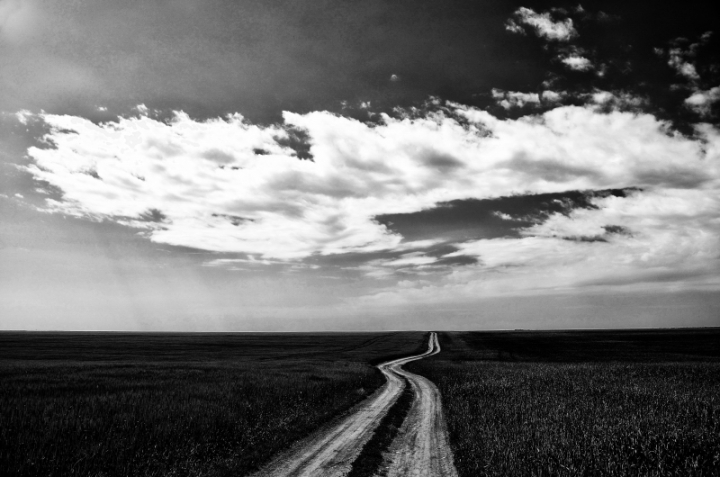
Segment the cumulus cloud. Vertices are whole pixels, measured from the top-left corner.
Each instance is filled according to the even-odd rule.
[[[556,103],[562,100],[566,95],[566,93],[562,91],[545,90],[540,94],[540,98],[542,102]]]
[[[685,104],[689,107],[702,115],[707,115],[710,111],[712,105],[720,100],[720,86],[718,86],[707,90],[700,90],[696,91],[689,97],[685,100]]]
[[[560,59],[568,68],[577,71],[587,71],[594,68],[591,62],[588,58],[581,56],[575,55],[571,55]]]
[[[712,33],[708,31],[699,37],[697,41],[692,43],[686,38],[677,38],[671,42],[671,47],[666,50],[659,48],[654,49],[657,55],[667,55],[667,63],[678,75],[683,77],[692,84],[697,83],[700,79],[700,74],[698,73],[695,61],[699,50],[704,47],[709,43]]]
[[[688,61],[686,52],[679,48],[673,48],[668,51],[668,65],[670,66],[680,75],[691,81],[696,81],[700,78],[695,66],[692,62]]]
[[[720,224],[720,131],[707,124],[696,126],[697,139],[670,132],[668,124],[651,115],[614,110],[603,113],[594,102],[584,106],[560,106],[540,114],[505,120],[479,109],[451,103],[443,110],[396,117],[385,116],[374,126],[327,112],[285,113],[283,125],[263,126],[250,124],[238,115],[198,122],[180,111],[166,123],[142,114],[99,125],[78,117],[41,114],[36,116],[49,127],[45,148],[30,148],[30,172],[63,192],[62,200],[48,200],[48,210],[115,221],[138,227],[154,241],[214,251],[244,253],[244,260],[261,264],[304,260],[336,254],[394,251],[392,255],[355,268],[375,278],[389,278],[401,273],[427,277],[420,290],[405,284],[394,299],[411,299],[417,293],[450,299],[481,293],[502,294],[517,290],[555,290],[593,281],[635,276],[652,283],[674,269],[701,276],[718,267]],[[630,196],[589,195],[593,207],[552,214],[522,230],[519,236],[460,242],[438,254],[429,251],[438,241],[406,242],[401,234],[376,220],[379,215],[415,213],[452,200],[634,187]],[[303,143],[313,160],[301,160],[289,137],[303,130]],[[617,100],[614,95],[597,92],[597,103]],[[519,97],[502,91],[503,98]]]
[[[568,18],[564,20],[554,20],[550,12],[538,13],[529,8],[522,7],[514,12],[513,17],[506,22],[506,29],[511,32],[516,33],[525,34],[525,27],[531,27],[537,36],[552,41],[567,41],[577,36],[577,32],[574,27],[572,19]]]
[[[650,191],[639,191],[626,197],[610,196],[593,198],[596,208],[575,210],[569,215],[556,214],[547,221],[524,230],[525,238],[477,240],[459,244],[459,250],[450,255],[475,256],[479,264],[458,269],[438,282],[399,287],[364,297],[363,303],[374,305],[472,302],[479,296],[504,296],[555,293],[571,293],[575,290],[622,293],[630,291],[674,291],[692,289],[711,290],[720,288],[720,281],[718,257],[720,253],[718,213],[720,209],[720,197],[717,190],[666,189]]]

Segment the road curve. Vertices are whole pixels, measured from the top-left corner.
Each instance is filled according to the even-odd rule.
[[[392,477],[416,476],[421,477],[458,477],[450,448],[447,431],[442,410],[440,393],[436,386],[426,378],[403,370],[398,366],[393,370],[406,378],[412,387],[415,397],[413,404],[396,438],[391,447],[389,468],[386,475]],[[431,354],[440,353],[440,348],[436,332],[431,334],[430,349],[434,350]],[[411,358],[404,362],[408,362],[420,358]]]
[[[353,463],[379,423],[404,389],[404,378],[410,382],[416,396],[408,417],[401,430],[402,439],[394,441],[393,448],[397,447],[391,467],[392,475],[447,476],[456,476],[447,440],[437,388],[430,381],[401,369],[403,364],[435,354],[440,351],[436,333],[431,333],[427,351],[419,355],[394,360],[378,365],[388,382],[377,392],[357,406],[354,411],[329,428],[323,428],[286,452],[281,454],[253,477],[341,477],[348,473]],[[414,463],[408,463],[414,456],[422,460]],[[420,451],[413,451],[414,446],[419,446]],[[427,470],[420,469],[427,464]],[[423,416],[430,411],[431,416]],[[435,436],[436,431],[442,435]]]

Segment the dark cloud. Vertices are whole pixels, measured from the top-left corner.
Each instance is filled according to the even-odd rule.
[[[601,236],[566,236],[561,238],[564,240],[576,242],[586,242],[590,243],[597,242],[603,242],[608,243],[607,239]]]
[[[450,242],[445,242],[423,247],[409,248],[402,250],[390,250],[362,253],[350,253],[327,255],[315,255],[304,260],[307,265],[320,265],[323,269],[334,268],[353,269],[371,263],[389,262],[400,259],[409,254],[419,253],[425,256],[437,258],[432,264],[423,264],[421,268],[430,268],[437,269],[475,264],[479,262],[476,257],[463,255],[444,257],[460,250]],[[414,269],[415,265],[410,264],[398,267],[407,270]]]
[[[631,233],[629,229],[625,227],[617,225],[605,225],[607,226],[603,226],[603,228],[608,234],[631,235]]]
[[[245,222],[253,222],[253,219],[238,216],[234,215],[222,214],[212,214],[213,217],[220,217],[225,219],[229,221],[233,226],[238,226]]]
[[[139,216],[142,221],[161,223],[167,220],[167,216],[161,211],[158,209],[152,208],[147,211],[143,213]]]
[[[310,141],[310,137],[307,131],[303,129],[291,126],[284,127],[288,137],[277,136],[273,139],[281,146],[289,148],[295,151],[295,155],[300,159],[309,160],[313,160],[313,156],[310,151],[311,146]]]
[[[579,177],[588,177],[596,180],[601,179],[600,173],[594,170],[586,168],[574,166],[550,159],[529,159],[523,152],[505,163],[506,167],[523,173],[533,178],[538,178],[552,182],[566,182],[571,181]]]
[[[613,189],[600,191],[571,191],[560,193],[503,197],[495,199],[468,199],[439,203],[436,207],[418,212],[406,214],[387,214],[378,216],[374,219],[396,233],[400,234],[407,240],[442,239],[455,242],[471,240],[510,237],[521,237],[520,230],[541,222],[554,213],[569,214],[572,210],[580,208],[593,209],[592,198],[610,196],[624,197],[635,189]]]
[[[636,176],[640,182],[653,185],[673,188],[690,189],[696,188],[706,182],[713,179],[709,175],[702,172],[678,168],[678,170],[669,171],[665,170],[649,170],[640,172]]]
[[[428,166],[442,173],[452,172],[457,169],[463,167],[463,163],[455,158],[447,154],[436,153],[430,154],[422,158],[423,162]]]
[[[223,151],[216,149],[211,149],[202,154],[203,158],[210,160],[219,164],[226,165],[231,164],[237,160],[233,155]]]
[[[457,256],[441,258],[432,265],[439,266],[458,266],[473,265],[478,263],[477,257],[466,255],[459,255]]]

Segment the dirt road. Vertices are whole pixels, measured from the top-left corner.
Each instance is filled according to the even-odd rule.
[[[431,382],[424,378],[401,369],[403,364],[438,353],[440,349],[436,333],[431,333],[427,351],[419,355],[399,359],[380,364],[379,368],[387,378],[387,383],[377,392],[356,407],[350,414],[333,425],[323,428],[275,459],[253,477],[339,477],[347,474],[358,455],[376,427],[403,390],[405,385],[402,376],[409,381],[415,393],[414,402],[407,418],[391,447],[390,476],[456,476],[443,419],[439,392]]]
[[[415,396],[413,404],[397,437],[391,446],[391,462],[387,473],[388,477],[413,476],[424,477],[447,476],[457,477],[457,472],[454,466],[452,453],[449,447],[447,432],[442,411],[440,393],[436,386],[426,378],[414,374],[397,367],[395,371],[406,378],[411,385]],[[430,348],[435,350],[432,354],[438,353],[440,349],[436,333],[432,333],[430,340]]]

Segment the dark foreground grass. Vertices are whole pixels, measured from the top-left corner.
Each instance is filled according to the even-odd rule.
[[[554,475],[614,476],[619,475],[672,476],[720,476],[720,330],[715,330],[645,332],[489,333],[445,333],[440,335],[443,352],[433,357],[414,362],[406,367],[433,380],[441,392],[457,468],[461,476]]]
[[[422,333],[350,334],[149,334],[90,334],[0,333],[0,476],[86,476],[173,475],[201,476],[248,475],[275,454],[367,396],[384,382],[383,376],[368,363],[403,351],[410,355],[424,346]]]

